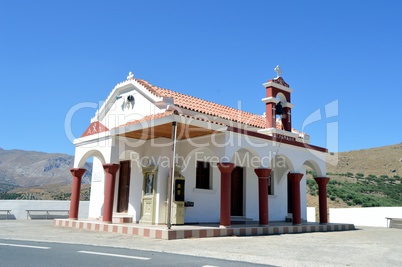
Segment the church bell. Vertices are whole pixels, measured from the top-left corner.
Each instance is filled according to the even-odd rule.
[[[281,102],[278,102],[276,105],[275,110],[276,108],[276,115],[278,115],[282,116],[284,113],[285,115],[285,113],[282,106]]]

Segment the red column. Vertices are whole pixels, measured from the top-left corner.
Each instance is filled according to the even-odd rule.
[[[284,130],[289,131],[291,131],[292,128],[291,123],[291,109],[288,107],[284,107],[283,110],[284,108],[285,115],[282,119],[282,123],[284,127]]]
[[[79,203],[80,198],[81,182],[82,177],[86,170],[87,169],[75,168],[71,168],[70,171],[73,177],[72,186],[71,197],[70,204],[69,219],[76,220],[78,219]]]
[[[300,182],[303,176],[303,174],[299,173],[290,173],[289,172],[288,177],[291,183],[292,203],[292,214],[293,218],[292,220],[294,225],[302,224],[301,223],[301,209],[300,188]]]
[[[259,168],[254,170],[258,178],[259,200],[259,221],[260,225],[267,225],[269,224],[268,197],[268,179],[271,172],[271,169],[265,168]]]
[[[114,199],[115,183],[116,173],[118,170],[120,166],[119,164],[103,164],[103,167],[106,173],[105,189],[104,196],[103,218],[103,222],[107,222],[111,223],[112,221],[113,205]]]
[[[275,128],[276,126],[275,112],[274,111],[275,103],[269,102],[271,103],[266,103],[266,128]]]
[[[317,177],[315,178],[314,178],[318,185],[319,203],[319,211],[320,223],[328,223],[327,206],[327,191],[326,187],[330,179],[331,178],[325,177]]]
[[[221,227],[225,227],[230,226],[231,208],[231,174],[235,166],[235,164],[231,163],[218,163],[217,165],[221,173],[221,189],[220,212],[220,225]]]

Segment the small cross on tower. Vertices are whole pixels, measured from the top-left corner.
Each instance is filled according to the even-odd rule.
[[[281,70],[279,65],[277,65],[274,69],[274,70],[277,74],[277,75],[276,79],[277,78],[281,77],[282,70]]]

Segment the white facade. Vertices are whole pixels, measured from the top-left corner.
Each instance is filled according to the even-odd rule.
[[[232,120],[211,112],[220,108],[234,110],[220,105],[216,108],[213,103],[205,102],[207,112],[190,108],[195,98],[164,91],[152,91],[153,89],[166,90],[150,86],[129,76],[126,81],[117,85],[92,120],[92,123],[82,137],[75,140],[75,168],[82,168],[89,158],[93,156],[93,164],[89,218],[97,219],[103,216],[105,181],[105,174],[102,164],[128,162],[129,166],[129,183],[127,207],[124,211],[118,210],[121,192],[119,188],[121,168],[116,176],[113,214],[121,213],[137,222],[146,222],[156,224],[167,224],[168,183],[173,159],[177,170],[185,178],[184,201],[193,203],[193,206],[184,207],[184,223],[216,223],[220,221],[221,174],[217,166],[218,162],[230,162],[243,168],[242,181],[240,185],[241,195],[236,203],[241,206],[238,210],[241,218],[259,221],[259,201],[258,178],[254,170],[262,167],[271,169],[273,173],[272,187],[273,192],[269,197],[269,221],[284,221],[289,214],[288,205],[288,173],[306,173],[306,166],[310,167],[320,176],[325,176],[325,150],[304,143],[301,136],[289,142],[272,138],[272,131],[289,137],[290,133],[279,130],[269,131],[264,135],[260,128],[250,124],[245,120],[240,119]],[[201,189],[196,187],[197,161],[210,163],[210,173],[209,189]],[[153,186],[154,193],[149,196],[153,200],[146,205],[146,178],[144,172],[149,166],[155,166],[157,170]],[[305,175],[300,184],[301,220],[307,220],[306,194],[306,180]],[[174,143],[172,122],[177,122],[177,140],[174,158],[172,151]],[[188,108],[176,103],[188,100]],[[143,215],[148,212],[152,213],[151,222]],[[256,103],[260,104],[263,111],[264,105],[256,98]],[[242,134],[237,129],[245,130]]]

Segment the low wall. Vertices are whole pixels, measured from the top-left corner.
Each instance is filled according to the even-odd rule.
[[[369,207],[365,208],[329,208],[329,221],[332,223],[349,223],[358,226],[387,227],[387,222],[386,217],[395,218],[402,218],[402,207]]]
[[[43,209],[44,210],[69,210],[70,206],[70,201],[58,201],[36,200],[0,200],[0,210],[11,210],[10,213],[12,215],[8,215],[8,219],[27,220],[27,214],[26,210],[35,210],[33,209],[39,210]],[[84,219],[88,218],[89,205],[89,201],[80,201],[79,209],[79,213],[78,217]],[[0,215],[0,219],[5,219],[6,217],[5,213],[1,211]]]
[[[307,207],[307,222],[316,222],[316,208],[314,207]]]

